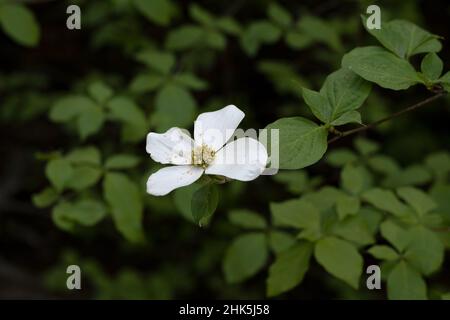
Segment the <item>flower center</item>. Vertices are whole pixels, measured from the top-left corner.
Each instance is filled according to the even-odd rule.
[[[214,159],[215,155],[215,151],[206,145],[202,145],[194,148],[192,152],[192,161],[193,165],[198,166],[205,168],[209,166],[209,164],[211,164]]]

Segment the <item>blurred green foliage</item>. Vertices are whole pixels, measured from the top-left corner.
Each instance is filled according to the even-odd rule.
[[[364,299],[438,299],[448,297],[448,250],[450,246],[450,164],[448,119],[449,97],[444,97],[427,108],[364,133],[370,137],[347,137],[330,146],[326,141],[338,131],[371,123],[432,94],[435,90],[450,90],[449,62],[440,60],[449,51],[446,39],[448,12],[444,17],[444,26],[426,26],[423,1],[381,2],[383,22],[381,31],[365,30],[360,18],[371,1],[324,2],[268,1],[226,1],[114,0],[54,2],[27,5],[0,0],[0,24],[6,38],[1,41],[14,67],[0,72],[0,123],[22,130],[39,123],[56,139],[37,131],[39,146],[31,145],[35,156],[31,186],[23,191],[33,202],[60,243],[46,259],[38,268],[45,294],[66,297],[129,299],[165,299],[198,297],[231,298],[262,298],[266,297]],[[159,169],[145,154],[145,136],[149,131],[162,132],[173,126],[189,128],[198,114],[234,103],[246,112],[245,127],[280,129],[281,169],[277,175],[246,183],[234,181],[217,186],[206,195],[198,183],[161,198],[145,194],[145,183],[150,173]],[[66,266],[79,264],[83,274],[83,291],[70,293],[66,288]],[[65,30],[65,8],[69,3],[81,6],[82,30]],[[368,290],[365,285],[367,265],[380,264],[383,282],[382,290]],[[5,227],[1,240],[15,233],[14,227]],[[65,64],[73,65],[66,71],[54,71]],[[47,53],[66,44],[66,51]],[[15,52],[28,59],[12,59]],[[193,214],[192,208],[201,208],[200,216]]]

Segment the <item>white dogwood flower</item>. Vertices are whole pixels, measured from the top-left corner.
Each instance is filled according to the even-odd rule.
[[[240,109],[233,105],[229,105],[217,111],[200,114],[194,124],[194,140],[180,128],[172,128],[162,134],[150,132],[147,137],[146,150],[154,161],[164,164],[173,165],[161,169],[150,176],[147,182],[147,193],[159,196],[165,195],[177,188],[189,185],[198,180],[203,174],[224,176],[228,178],[243,181],[249,181],[258,177],[264,170],[267,164],[268,156],[266,149],[258,140],[247,137],[229,141],[245,115]]]

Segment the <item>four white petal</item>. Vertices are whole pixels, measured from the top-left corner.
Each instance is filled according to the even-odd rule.
[[[162,134],[148,133],[146,150],[154,161],[164,164],[171,164],[176,166],[165,167],[150,176],[147,183],[147,192],[153,195],[160,196],[165,195],[173,190],[193,183],[200,178],[202,174],[221,175],[235,180],[248,181],[255,179],[264,171],[268,158],[266,148],[257,140],[246,137],[237,139],[225,145],[230,139],[245,115],[240,109],[233,105],[229,105],[217,111],[200,114],[194,124],[194,141],[181,128],[172,128]],[[202,159],[200,163],[197,158],[199,154]],[[196,157],[194,162],[194,153]]]

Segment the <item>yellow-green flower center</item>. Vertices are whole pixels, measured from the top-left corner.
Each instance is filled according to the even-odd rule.
[[[201,145],[203,146],[198,146],[193,149],[192,154],[192,165],[197,166],[205,168],[209,166],[209,164],[211,164],[214,159],[215,155],[215,151],[206,145]]]

